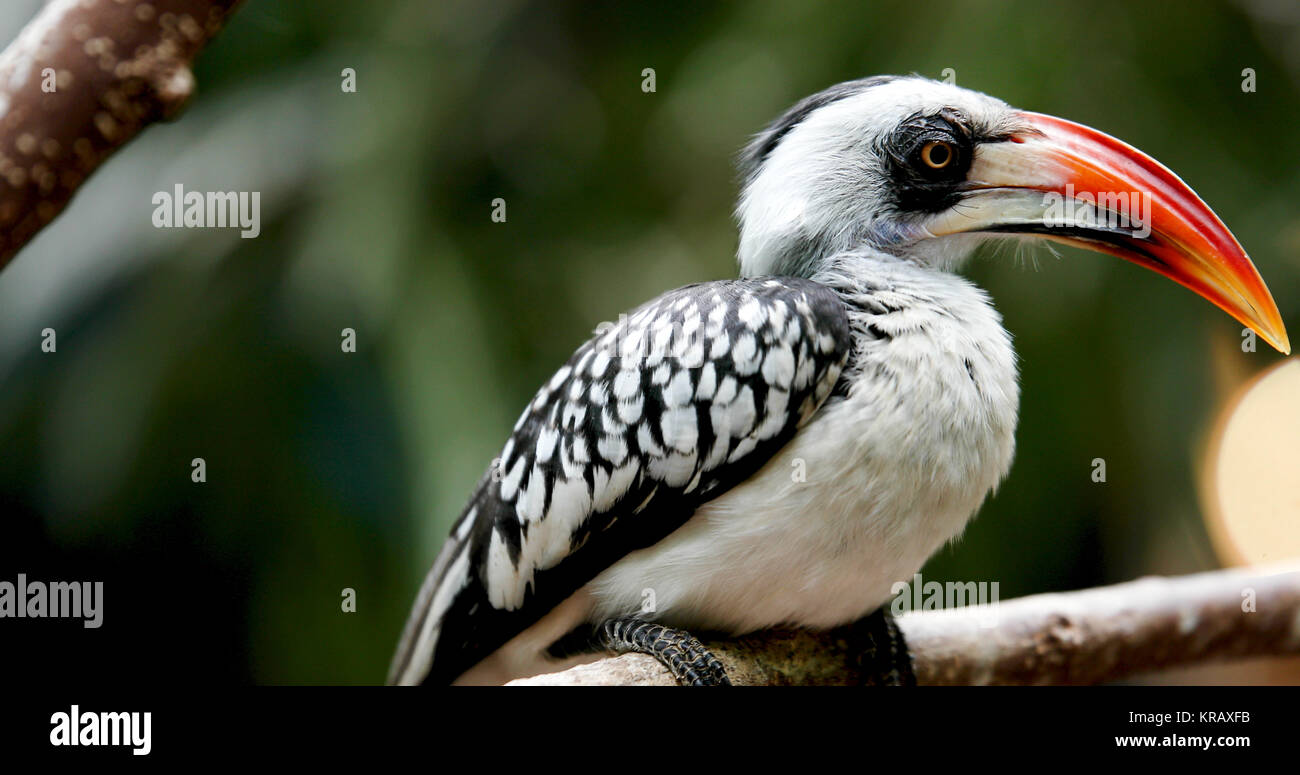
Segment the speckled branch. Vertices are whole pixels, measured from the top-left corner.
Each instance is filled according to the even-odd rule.
[[[1070,593],[1035,595],[998,604],[904,614],[897,619],[912,652],[919,685],[1095,684],[1171,667],[1256,656],[1300,654],[1300,568],[1226,570],[1174,578],[1145,578],[1133,582]],[[706,641],[736,685],[858,684],[843,631],[820,633],[772,631],[741,639]],[[652,657],[627,653],[553,674],[515,681],[512,685],[672,685],[672,678]]]
[[[79,186],[105,159],[151,123],[177,115],[194,91],[191,63],[241,0],[52,0],[0,56],[0,269],[66,206]]]

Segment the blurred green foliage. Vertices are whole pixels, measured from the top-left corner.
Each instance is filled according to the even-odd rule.
[[[971,2],[887,3],[643,3],[256,0],[243,8],[198,64],[199,98],[179,122],[150,130],[90,181],[71,208],[0,277],[0,505],[6,514],[0,574],[106,580],[106,627],[98,631],[42,626],[4,643],[56,666],[65,680],[291,682],[379,682],[419,581],[466,497],[538,384],[600,323],[676,285],[734,275],[734,154],[749,136],[799,97],[837,81],[879,73],[955,71],[958,84],[1112,132],[1165,162],[1201,193],[1253,255],[1288,321],[1300,314],[1300,146],[1290,141],[1300,120],[1299,20],[1290,3]],[[1088,586],[1151,572],[1185,572],[1214,565],[1195,494],[1195,454],[1219,402],[1208,350],[1212,335],[1236,340],[1240,327],[1206,302],[1154,275],[1102,256],[1069,249],[1025,261],[993,252],[969,271],[995,298],[1022,358],[1023,410],[1015,470],[962,538],[925,568],[927,579],[998,580],[1002,597]],[[189,190],[262,190],[262,236],[244,241],[224,231],[152,230],[150,195],[180,182]],[[1276,356],[1242,353],[1240,368],[1254,372]],[[58,353],[40,353],[40,330],[57,329]],[[207,460],[207,483],[189,481],[193,457]],[[340,351],[342,328],[357,330],[358,353]],[[357,613],[340,612],[342,589],[357,590]],[[340,72],[356,69],[358,93],[342,93]],[[35,8],[8,9],[11,35]],[[1256,70],[1258,92],[1242,93],[1242,68]],[[507,200],[507,223],[489,219],[495,197]],[[1091,460],[1106,459],[1108,482],[1093,483]],[[657,92],[640,90],[645,67],[656,69]]]

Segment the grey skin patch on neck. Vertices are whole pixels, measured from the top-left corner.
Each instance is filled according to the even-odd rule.
[[[794,105],[765,129],[757,134],[739,155],[738,164],[742,179],[747,181],[752,178],[785,136],[814,111],[829,104],[858,94],[872,87],[898,80],[901,76],[875,76],[861,79],[839,83],[803,99]]]

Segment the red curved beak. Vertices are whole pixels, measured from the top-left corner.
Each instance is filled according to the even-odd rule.
[[[980,146],[970,172],[973,206],[964,207],[974,224],[961,225],[957,215],[946,218],[938,232],[979,231],[1038,236],[1107,253],[1147,267],[1196,292],[1250,328],[1280,352],[1290,353],[1289,339],[1275,302],[1251,260],[1224,224],[1196,193],[1169,169],[1137,149],[1092,128],[1044,114],[1026,112],[1019,115],[1028,127],[1007,142]]]

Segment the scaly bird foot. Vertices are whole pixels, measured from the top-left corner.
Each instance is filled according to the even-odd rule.
[[[862,685],[905,686],[916,686],[916,681],[911,657],[902,633],[893,618],[882,608],[846,628],[849,641],[850,655],[858,672]]]
[[[719,660],[696,638],[688,633],[634,617],[625,617],[607,620],[599,628],[598,639],[602,647],[621,653],[633,652],[650,655],[666,667],[680,685],[695,686],[730,686],[730,682]]]

